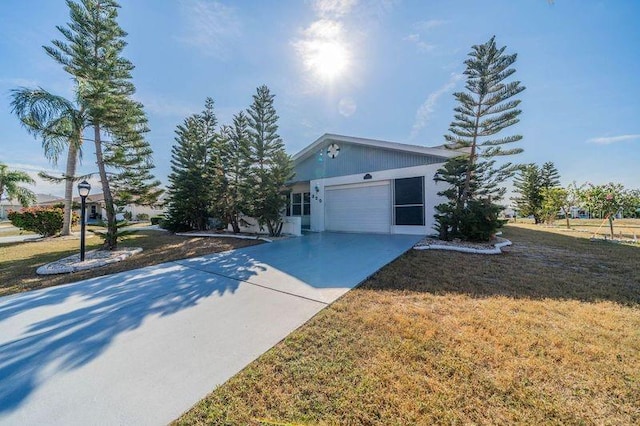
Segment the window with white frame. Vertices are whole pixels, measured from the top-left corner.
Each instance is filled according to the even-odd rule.
[[[287,196],[286,216],[297,216],[310,215],[310,211],[311,201],[310,192],[306,192],[304,193],[292,193]]]

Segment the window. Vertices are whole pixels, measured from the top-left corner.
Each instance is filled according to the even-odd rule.
[[[292,194],[292,205],[291,203],[292,211],[292,216],[300,216],[302,211],[302,194],[300,193],[296,193]]]
[[[394,182],[394,194],[395,198],[394,202],[395,222],[396,225],[411,225],[424,226],[424,177],[415,177],[413,178],[396,179]]]
[[[287,197],[286,216],[295,216],[310,215],[311,205],[311,200],[310,191],[305,193],[293,193],[288,195]]]

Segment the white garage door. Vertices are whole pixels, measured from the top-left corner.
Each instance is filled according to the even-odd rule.
[[[329,231],[358,232],[389,233],[391,221],[390,186],[388,181],[350,185],[331,186],[325,188],[325,229]]]

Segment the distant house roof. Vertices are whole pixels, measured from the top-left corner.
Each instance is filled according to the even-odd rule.
[[[36,194],[36,200],[35,205],[49,205],[53,204],[62,203],[64,202],[64,198],[56,196],[49,194]]]
[[[430,147],[393,142],[380,140],[363,138],[341,135],[326,133],[311,144],[296,154],[292,157],[293,161],[297,163],[314,154],[318,147],[322,146],[328,140],[380,148],[391,150],[446,158],[453,157],[460,154],[458,152],[446,149],[443,145],[436,147]]]
[[[87,204],[88,203],[104,203],[104,197],[103,193],[97,193],[95,194],[89,194],[86,199]],[[81,202],[81,198],[79,196],[73,198],[73,201],[79,203]]]

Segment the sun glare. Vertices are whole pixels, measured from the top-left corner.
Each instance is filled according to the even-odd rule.
[[[348,44],[345,41],[344,32],[341,23],[329,20],[320,20],[315,22],[308,28],[303,33],[302,39],[298,40],[294,45],[300,56],[306,70],[317,82],[324,83],[330,83],[340,77],[347,73],[350,65],[350,53]]]
[[[327,42],[321,40],[309,54],[307,66],[310,70],[320,78],[324,80],[332,80],[341,75],[345,72],[348,66],[348,53],[346,47],[335,41]]]

